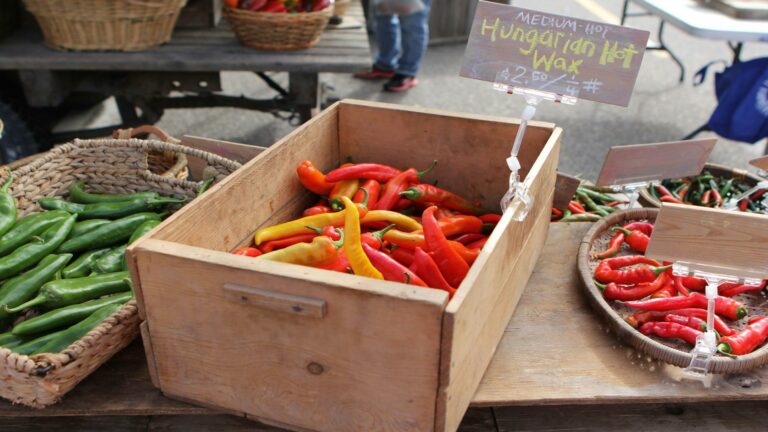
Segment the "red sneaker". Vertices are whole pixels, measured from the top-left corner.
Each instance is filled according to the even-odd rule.
[[[414,76],[408,76],[404,75],[396,74],[386,83],[384,85],[384,90],[392,92],[402,92],[407,90],[415,86],[419,83],[418,79]]]
[[[354,74],[354,78],[365,79],[390,79],[395,76],[395,72],[386,70],[380,69],[374,66],[371,70],[359,72]]]

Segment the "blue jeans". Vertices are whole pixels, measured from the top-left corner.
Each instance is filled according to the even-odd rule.
[[[375,66],[380,69],[394,71],[398,74],[416,76],[423,56],[427,48],[429,31],[428,23],[431,0],[422,0],[425,5],[424,10],[408,15],[375,15],[376,27],[375,31],[378,50]]]

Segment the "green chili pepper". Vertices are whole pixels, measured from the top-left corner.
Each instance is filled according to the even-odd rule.
[[[601,219],[601,217],[595,214],[587,213],[578,214],[565,216],[558,222],[593,222],[597,221]]]
[[[47,256],[40,261],[36,267],[6,281],[0,288],[0,307],[0,319],[3,319],[12,314],[6,312],[5,307],[15,307],[33,298],[39,289],[46,283],[55,279],[56,273],[60,271],[68,262],[72,258],[72,254],[64,254],[62,255],[51,255]]]
[[[590,196],[594,200],[598,200],[604,203],[609,203],[616,200],[614,198],[604,193],[593,191],[586,188],[580,187],[576,190]]]
[[[98,298],[106,295],[124,292],[131,289],[130,277],[128,271],[114,273],[95,275],[82,278],[55,280],[47,283],[41,287],[37,297],[23,304],[13,308],[7,308],[8,312],[15,313],[35,306],[42,305],[48,309],[53,309],[80,303]]]
[[[57,337],[53,339],[45,345],[34,352],[35,354],[44,353],[57,353],[63,350],[84,336],[111,315],[119,310],[123,306],[120,304],[111,304],[98,309],[86,318],[78,323],[61,332]]]
[[[126,270],[128,268],[125,264],[125,252],[128,245],[121,245],[110,250],[104,255],[93,262],[90,269],[95,273],[100,274],[112,273]]]
[[[140,238],[146,234],[161,223],[160,221],[151,220],[143,223],[134,231],[128,241],[129,245]]]
[[[0,259],[0,279],[6,279],[34,266],[41,260],[52,252],[63,243],[75,222],[76,216],[72,215],[49,228],[41,234],[40,239],[26,244],[20,247],[10,254]]]
[[[89,193],[84,191],[84,181],[79,181],[69,186],[69,197],[72,202],[85,204],[102,203],[111,203],[129,201],[139,198],[148,198],[152,199],[160,197],[156,192],[140,192],[129,194],[103,194]]]
[[[16,353],[24,355],[29,355],[36,351],[63,333],[67,329],[48,334],[28,341],[24,343],[19,345],[12,349]]]
[[[76,222],[68,238],[73,238],[78,237],[99,227],[106,224],[112,221],[108,219],[90,219],[85,221]]]
[[[7,172],[8,176],[7,180],[0,189],[0,236],[10,230],[16,221],[17,214],[16,201],[10,193],[9,188],[13,181],[13,174],[9,169]]]
[[[161,221],[161,215],[147,212],[134,214],[111,222],[111,223],[103,225],[81,236],[67,240],[59,247],[60,252],[77,252],[96,249],[114,245],[126,241],[139,226],[145,222],[150,220]]]
[[[74,261],[62,270],[62,277],[66,279],[80,278],[87,276],[91,273],[91,267],[96,260],[108,253],[110,250],[109,248],[99,249],[83,253]]]
[[[609,214],[608,212],[596,204],[589,195],[581,191],[577,191],[577,194],[582,201],[586,204],[588,208],[596,212],[601,216],[605,216]]]
[[[46,313],[24,321],[16,325],[12,330],[12,334],[18,336],[25,336],[32,335],[74,324],[84,319],[97,310],[105,306],[115,304],[123,305],[134,297],[132,292],[126,292],[109,296],[79,304],[75,304],[62,308],[53,310]]]
[[[149,211],[166,204],[183,204],[187,199],[182,200],[171,198],[139,198],[128,201],[87,204],[82,204],[74,203],[58,198],[44,198],[37,201],[42,208],[49,210],[63,210],[73,214],[77,214],[79,219],[88,219],[99,218],[116,219],[140,212]]]
[[[202,195],[214,182],[215,181],[215,177],[209,177],[201,183],[200,187],[198,188],[197,195],[198,196]]]
[[[70,216],[69,213],[62,211],[50,211],[46,212],[35,213],[18,220],[10,230],[0,237],[0,256],[7,255],[29,241],[34,237],[39,235],[47,229]]]
[[[4,333],[0,335],[0,347],[11,349],[24,343],[27,339],[11,333]]]

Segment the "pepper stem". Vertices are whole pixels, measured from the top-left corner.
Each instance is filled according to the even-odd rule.
[[[377,238],[379,241],[383,241],[383,235],[385,234],[397,225],[393,223],[381,230],[370,233],[373,237]]]
[[[31,300],[18,306],[11,308],[6,305],[4,307],[5,312],[10,313],[15,313],[20,312],[31,307],[39,305],[45,303],[46,299],[44,295],[39,295]]]
[[[340,237],[339,240],[333,242],[334,246],[338,249],[339,249],[343,246],[344,242],[345,235],[343,230],[339,228],[335,228],[336,232],[338,233]]]
[[[420,191],[416,188],[415,187],[411,187],[401,192],[400,191],[399,195],[406,199],[411,200],[416,200],[418,199],[420,195]]]
[[[742,319],[744,317],[748,314],[746,307],[742,306],[737,309],[736,314],[738,319]]]
[[[717,347],[718,351],[725,354],[730,354],[732,350],[730,345],[727,343],[719,343]]]
[[[666,266],[657,267],[653,268],[653,271],[656,276],[658,276],[659,275],[665,271],[672,268],[674,266],[670,265],[668,265]]]
[[[607,284],[603,284],[595,280],[593,280],[593,282],[598,289],[602,292],[607,288]]]
[[[369,193],[368,189],[364,187],[361,187],[360,190],[362,190],[364,194],[364,197],[362,203],[360,203],[361,205],[367,209],[368,209]]]
[[[623,232],[626,236],[630,236],[632,233],[633,232],[625,228],[617,226],[611,228],[612,231],[619,231]]]
[[[437,163],[437,160],[433,160],[430,166],[424,170],[423,171],[419,171],[417,172],[417,176],[420,178],[428,173],[433,170]]]
[[[11,184],[13,183],[14,178],[12,170],[8,169],[6,170],[8,177],[7,179],[0,190],[3,193],[7,193]]]
[[[323,230],[322,228],[315,227],[313,226],[305,225],[305,228],[309,229],[313,231],[319,235],[321,235]]]

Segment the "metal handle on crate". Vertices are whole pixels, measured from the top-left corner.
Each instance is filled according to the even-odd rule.
[[[326,314],[327,310],[327,302],[321,299],[303,296],[288,294],[282,292],[236,284],[228,283],[224,285],[225,298],[230,301],[246,304],[275,311],[296,314],[304,316],[323,319]]]

